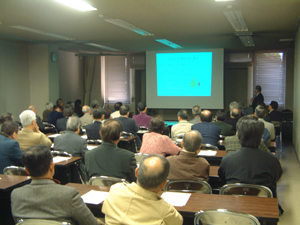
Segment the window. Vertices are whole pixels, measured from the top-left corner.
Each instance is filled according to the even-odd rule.
[[[115,103],[121,101],[119,102],[126,103],[130,103],[129,99],[129,74],[127,64],[127,58],[124,56],[104,56],[104,60],[102,62],[103,67],[102,68],[105,72],[105,95],[104,99],[105,103]]]
[[[253,86],[260,85],[262,88],[262,92],[264,96],[264,100],[265,104],[269,104],[272,101],[277,101],[280,106],[284,108],[285,106],[285,97],[286,79],[285,60],[285,56],[284,52],[256,52],[254,55],[254,77]]]

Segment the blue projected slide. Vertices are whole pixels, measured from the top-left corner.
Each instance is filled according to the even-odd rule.
[[[157,96],[211,96],[212,67],[212,52],[190,52],[186,53],[156,53],[157,78]]]

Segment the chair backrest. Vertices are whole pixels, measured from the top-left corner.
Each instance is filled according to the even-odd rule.
[[[134,136],[132,133],[124,131],[122,131],[121,134],[121,136],[126,137]]]
[[[241,196],[245,195],[250,196],[263,197],[272,198],[273,196],[272,191],[267,187],[260,185],[246,184],[236,183],[234,184],[227,184],[223,186],[220,190],[219,194],[222,195],[237,195]]]
[[[72,154],[66,153],[68,152],[55,151],[51,151],[52,155],[55,156],[65,156],[72,157]]]
[[[177,139],[183,139],[183,138],[185,134],[186,133],[184,133],[180,134],[174,135],[174,138]]]
[[[201,149],[214,150],[219,150],[218,147],[210,144],[202,144],[201,147]]]
[[[148,155],[149,154],[139,153],[135,153],[136,162],[139,163],[141,162],[144,157]]]
[[[221,224],[228,225],[260,225],[260,223],[257,218],[252,215],[245,213],[233,211],[231,211],[224,209],[216,209],[214,210],[209,210],[201,211],[195,214],[194,223],[194,225],[223,225]]]
[[[275,131],[276,136],[280,135],[281,129],[282,131],[282,126],[281,122],[277,121],[272,121],[270,122],[274,125]]]
[[[3,174],[6,175],[19,175],[28,176],[30,175],[26,172],[24,167],[12,166],[7,166],[9,167],[5,167],[3,171]]]
[[[109,187],[116,183],[122,182],[126,182],[126,180],[124,179],[114,177],[102,176],[97,176],[90,178],[89,183],[91,185],[105,186],[109,186]]]
[[[50,220],[38,219],[20,219],[16,225],[71,225],[71,223],[67,222],[62,222]]]
[[[169,180],[164,190],[167,191],[177,192],[196,193],[210,194],[212,193],[212,189],[210,185],[205,181],[186,180]]]
[[[148,128],[144,126],[141,126],[140,125],[139,130],[150,130]]]

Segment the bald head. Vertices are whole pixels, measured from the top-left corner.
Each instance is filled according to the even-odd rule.
[[[200,118],[203,123],[204,121],[207,122],[211,122],[212,120],[212,115],[210,111],[208,110],[203,110],[202,112],[201,110]]]
[[[87,113],[91,114],[91,110],[89,106],[85,105],[82,107],[82,111],[83,113]]]
[[[238,118],[240,115],[240,110],[237,108],[233,108],[232,110],[231,108],[230,114],[232,118]]]
[[[196,130],[193,130],[186,133],[185,134],[183,138],[183,144],[184,150],[191,152],[195,152],[200,149],[201,145],[203,139],[201,134]]]
[[[34,105],[30,105],[28,109],[29,110],[33,111],[36,115],[37,114],[37,110],[35,106]]]
[[[170,164],[169,163],[164,156],[160,155],[148,155],[142,160],[138,169],[138,173],[137,180],[138,184],[145,189],[155,189],[159,187],[163,182],[165,182],[169,173],[170,168]]]

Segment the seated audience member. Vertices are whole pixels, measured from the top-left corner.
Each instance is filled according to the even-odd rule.
[[[80,116],[81,125],[84,129],[86,125],[93,123],[93,117],[91,115],[91,110],[89,106],[86,105],[82,107],[82,111],[84,114],[81,118]]]
[[[72,116],[68,118],[68,119],[66,127],[66,133],[63,134],[54,138],[54,149],[59,151],[66,152],[67,152],[73,156],[78,157],[82,157],[82,159],[79,163],[80,173],[83,180],[83,181],[87,181],[86,176],[84,165],[85,159],[85,154],[88,150],[87,149],[87,141],[79,136],[80,128],[80,120],[78,117]],[[64,111],[64,114],[66,110],[67,112],[67,106]]]
[[[74,110],[75,108],[74,112],[74,116],[80,117],[79,118],[83,116],[82,108],[81,104],[81,101],[82,100],[78,99],[75,101],[75,105]]]
[[[278,102],[274,101],[271,101],[270,105],[269,106],[269,116],[271,121],[277,121],[281,122],[282,120],[282,113],[278,111],[277,110],[278,106]]]
[[[63,112],[64,108],[64,103],[62,99],[60,97],[58,100],[57,98],[56,105],[60,108],[60,112]]]
[[[34,112],[30,110],[26,110],[21,113],[19,117],[23,128],[19,133],[17,140],[19,142],[21,151],[24,151],[30,147],[35,145],[42,144],[43,144],[49,147],[51,146],[52,142],[46,135],[39,131],[39,128],[36,122],[36,116]]]
[[[236,135],[232,136],[225,137],[225,149],[227,153],[235,152],[236,151],[242,147],[239,141],[238,134],[238,132],[240,129],[241,124],[244,119],[245,121],[245,118],[250,119],[250,118],[253,120],[258,121],[258,117],[257,117],[253,115],[250,115],[246,117],[245,116],[240,118],[237,123],[236,127],[237,131],[236,130]],[[264,142],[264,139],[262,138],[260,143],[258,147],[259,149],[270,152]],[[265,132],[269,133],[267,129],[265,129],[264,128]]]
[[[10,113],[7,113],[3,114],[0,118],[0,131],[1,129],[2,124],[6,121],[14,121],[14,118],[12,114]]]
[[[247,115],[248,114],[246,108],[245,104],[241,102],[238,102],[238,109],[240,110],[241,116],[241,117]]]
[[[185,134],[181,143],[183,147],[182,151],[180,151],[179,155],[172,156],[166,157],[170,164],[170,172],[167,179],[174,180],[182,179],[189,180],[200,180],[209,181],[209,169],[210,165],[207,160],[201,157],[196,157],[200,151],[202,139],[201,135],[198,131],[194,130],[195,131],[190,131]]]
[[[140,151],[140,153],[153,154],[160,154],[164,156],[167,154],[173,155],[178,154],[181,149],[176,144],[172,142],[168,136],[162,134],[165,128],[165,124],[163,119],[160,117],[155,117],[151,119],[149,126],[149,133],[145,133],[143,136],[143,140],[142,145]]]
[[[173,139],[175,135],[185,134],[187,132],[191,130],[191,126],[194,124],[192,124],[187,121],[189,117],[187,110],[183,110],[183,109],[179,111],[178,114],[177,113],[179,123],[172,126],[171,131],[171,136]]]
[[[195,118],[189,121],[188,122],[192,124],[196,124],[201,122],[200,119],[200,117],[201,109],[199,105],[195,105],[194,107],[193,105],[192,112],[192,113],[194,117]]]
[[[53,103],[51,102],[47,102],[45,106],[46,108],[47,109],[43,111],[43,121],[48,121],[48,114],[53,111]]]
[[[140,113],[138,115],[134,115],[133,118],[138,126],[143,126],[149,128],[149,123],[152,118],[151,116],[148,116],[146,112],[147,112],[147,107],[145,103],[143,102],[139,102],[137,106],[137,109]]]
[[[139,168],[136,168],[135,173],[138,182],[129,184],[125,183],[119,183],[111,186],[109,194],[103,204],[102,211],[105,215],[105,221],[107,225],[116,224],[147,224],[182,225],[183,221],[182,217],[174,207],[163,200],[160,196],[161,191],[165,186],[167,182],[167,178],[170,168],[169,162],[163,156],[157,155],[149,155],[142,160]]]
[[[67,122],[69,118],[70,117],[74,115],[74,108],[70,105],[66,105],[66,107],[64,109],[63,115],[64,117],[57,120],[56,125],[57,130],[58,132],[65,131],[67,128]]]
[[[236,124],[241,115],[239,109],[237,108],[233,108],[230,112],[230,117],[226,119],[228,120],[225,121],[225,123],[230,124],[233,128],[234,134],[236,131]]]
[[[234,101],[230,103],[229,106],[229,111],[226,112],[226,117],[228,118],[232,117],[230,115],[231,110],[235,108],[239,108],[238,103],[235,101]]]
[[[57,120],[64,117],[60,107],[59,108],[56,104],[53,108],[53,111],[49,113],[47,117],[48,119],[48,123],[53,124],[55,127],[56,125]]]
[[[19,143],[16,140],[18,136],[19,128],[18,124],[12,121],[5,121],[2,126],[1,128],[0,139],[0,174],[3,174],[3,169],[8,166],[20,166],[22,165],[21,160],[22,152],[20,149]]]
[[[221,127],[211,123],[212,119],[212,115],[210,111],[209,110],[205,110],[201,112],[200,117],[201,123],[195,124],[190,128],[193,130],[197,130],[202,135],[203,139],[202,144],[210,144],[216,146],[218,145],[218,142],[221,131]]]
[[[269,187],[272,191],[275,198],[276,196],[276,183],[279,179],[283,172],[280,163],[276,157],[269,152],[263,151],[260,149],[258,147],[261,142],[262,135],[264,130],[264,124],[260,121],[255,120],[250,116],[246,116],[240,119],[242,120],[239,125],[238,135],[239,141],[242,147],[237,151],[233,153],[225,155],[222,160],[218,173],[220,178],[224,180],[228,183],[241,183],[263,185]]]
[[[136,181],[134,172],[137,166],[135,157],[133,153],[127,150],[116,147],[120,139],[122,130],[122,126],[120,122],[116,120],[110,119],[101,124],[100,134],[102,138],[102,144],[96,148],[91,150],[86,153],[86,158],[85,163],[87,174],[89,179],[93,176],[108,176],[120,178],[123,178],[130,182]]]
[[[268,142],[269,143],[270,143],[272,139],[273,141],[275,138],[275,129],[273,124],[269,122],[267,122],[263,119],[265,115],[265,107],[258,105],[255,110],[255,115],[259,118],[258,120],[264,123],[264,127],[267,128],[270,134],[270,138]]]
[[[30,105],[28,109],[28,110],[32,110],[36,115],[36,122],[38,126],[40,131],[44,132],[45,130],[45,126],[42,121],[40,117],[40,116],[37,115],[37,110],[35,106],[34,105]]]
[[[138,129],[139,131],[139,127],[136,123],[134,119],[128,117],[130,112],[130,107],[127,105],[122,105],[120,108],[120,117],[115,118],[120,122],[121,122],[123,129],[123,131],[132,133],[135,137],[136,135],[136,144],[138,149],[140,149],[141,145],[141,141],[137,134]]]
[[[101,124],[104,119],[104,113],[105,113],[103,109],[99,108],[94,110],[93,115],[94,122],[85,126],[88,139],[101,139],[100,134],[100,130]]]
[[[91,113],[92,114],[94,113],[92,112],[96,109],[98,109],[99,105],[99,104],[98,100],[93,100],[91,103],[91,108],[92,106]]]
[[[267,107],[265,103],[261,102],[258,102],[257,106],[261,106],[264,107],[265,111],[265,114],[263,118],[266,122],[270,122],[271,124],[271,118],[269,116],[269,111],[268,113],[269,108]]]
[[[122,105],[122,103],[120,102],[118,102],[114,104],[114,106],[115,112],[111,113],[111,117],[114,119],[115,118],[120,117],[120,108]]]
[[[113,119],[111,116],[111,111],[106,109],[104,111],[104,120],[101,122],[103,122],[108,119]]]
[[[227,121],[226,113],[222,110],[218,110],[216,114],[216,118],[215,116],[216,121],[212,123],[221,127],[221,135],[227,136],[234,135],[234,133],[232,125],[225,123],[226,119]]]
[[[32,180],[31,183],[19,188],[14,189],[11,194],[11,204],[12,214],[16,222],[20,219],[26,221],[26,219],[38,219],[53,220],[61,222],[66,222],[81,225],[92,225],[103,224],[96,219],[83,201],[78,191],[74,188],[63,185],[58,185],[59,181],[52,179],[55,171],[54,167],[55,167],[50,149],[43,145],[37,145],[29,148],[22,156],[22,161],[25,166],[25,170],[30,174]]]

